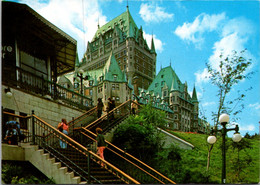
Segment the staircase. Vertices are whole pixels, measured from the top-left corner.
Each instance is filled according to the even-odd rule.
[[[98,184],[102,183],[107,184],[138,184],[142,183],[157,184],[175,184],[174,182],[161,174],[149,166],[119,148],[108,142],[107,141],[108,146],[105,152],[105,161],[96,154],[95,147],[95,140],[96,136],[93,131],[98,127],[101,127],[105,133],[109,132],[124,120],[130,113],[130,105],[131,101],[129,100],[90,124],[88,120],[90,116],[95,116],[96,108],[91,109],[86,113],[78,118],[69,122],[69,126],[73,128],[73,132],[70,132],[70,137],[59,131],[54,127],[33,114],[31,117],[31,127],[30,134],[27,138],[31,144],[38,145],[39,149],[37,153],[43,156],[38,162],[40,167],[43,163],[47,161],[57,166],[57,171],[65,174],[69,177],[74,180],[73,182],[68,180],[66,181],[73,184],[77,183],[84,184],[88,183]],[[67,149],[61,149],[59,145],[60,141],[67,143]],[[55,172],[50,169],[47,173],[53,174]],[[100,167],[102,162],[105,167]],[[115,119],[111,119],[113,113]],[[63,183],[65,182],[57,181],[59,183]],[[82,128],[81,125],[85,125]]]
[[[139,182],[134,179],[127,174],[120,170],[116,167],[108,162],[103,160],[97,155],[86,147],[75,141],[66,135],[62,133],[52,126],[45,122],[35,115],[32,115],[32,128],[34,128],[32,131],[32,137],[31,142],[38,145],[48,156],[49,154],[51,158],[55,158],[56,161],[60,162],[62,167],[67,170],[68,173],[72,173],[80,178],[81,183],[88,183],[98,184],[102,183],[115,184],[124,184],[122,183],[131,184],[139,184]],[[67,149],[61,149],[59,145],[60,140],[67,144]],[[101,163],[105,164],[104,168],[101,167]]]
[[[138,181],[143,184],[143,183],[148,184],[175,184],[173,181],[158,172],[152,168],[136,158],[110,143],[110,142],[106,141],[108,147],[104,152],[105,156],[105,160],[112,164],[122,171],[123,171],[133,177]],[[131,105],[131,101],[129,100],[114,109],[107,114],[101,117],[92,123],[88,124],[84,127],[79,127],[74,129],[73,134],[70,134],[71,138],[80,143],[84,146],[89,148],[93,153],[96,153],[96,139],[95,129],[98,127],[103,129],[103,133],[105,134],[109,132],[113,129],[129,116],[131,112],[130,109]],[[114,114],[114,116],[111,115]]]

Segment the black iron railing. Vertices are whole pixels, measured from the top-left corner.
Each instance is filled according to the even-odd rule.
[[[125,172],[136,179],[137,180],[142,184],[175,184],[175,182],[163,175],[162,174],[146,164],[123,150],[117,147],[111,143],[107,141],[106,140],[107,146],[105,160],[112,164],[121,170]],[[94,152],[96,152],[96,137],[97,135],[87,129],[83,128],[81,128],[80,132],[77,132],[76,137],[79,138],[83,141],[89,141],[88,145],[92,142],[93,146],[89,148]]]
[[[11,87],[18,88],[23,91],[34,94],[40,95],[46,97],[48,97],[54,100],[61,100],[58,102],[78,108],[87,110],[93,107],[91,99],[73,91],[66,88],[53,82],[48,80],[43,76],[39,76],[31,72],[27,71],[15,66],[7,68],[6,67],[2,70],[2,74],[3,84],[8,86]]]
[[[119,148],[109,142],[107,142],[108,147],[107,148],[106,155],[105,159],[112,164],[121,170],[125,172],[131,176],[135,177],[135,179],[142,183],[149,184],[176,184],[172,180],[168,178],[149,166],[138,159]],[[96,128],[98,127],[103,129],[103,133],[107,133],[114,127],[122,122],[125,118],[131,114],[131,100],[129,100],[115,108],[107,114],[106,114],[87,126],[74,129],[75,131],[73,138],[83,145],[86,146],[92,145],[91,149],[95,154],[96,150],[96,134],[94,134]]]
[[[140,183],[116,167],[101,158],[93,152],[87,148],[72,139],[67,135],[61,132],[35,115],[33,113],[32,118],[32,143],[38,145],[57,157],[62,159],[61,162],[62,162],[75,171],[84,179],[88,178],[87,179],[88,183],[98,183],[103,182],[91,175],[91,171],[90,162],[94,163],[100,167],[100,164],[104,162],[106,170],[115,177],[121,180],[121,182],[129,184],[138,184]],[[87,169],[83,169],[80,165],[77,165],[79,160],[87,161],[88,162],[86,163]],[[66,149],[60,149],[60,142],[66,143],[67,147]],[[71,155],[74,157],[63,157],[65,156]]]
[[[95,132],[95,129],[98,127],[102,128],[103,132],[103,133],[107,133],[125,119],[131,114],[131,100],[128,100],[112,110],[106,114],[102,116],[93,122],[89,124],[84,127],[85,128],[92,131],[93,132]]]

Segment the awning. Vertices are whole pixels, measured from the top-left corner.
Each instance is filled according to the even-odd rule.
[[[57,27],[48,21],[27,5],[18,3],[10,2],[2,2],[2,29],[6,30],[15,36],[19,43],[19,47],[29,50],[37,56],[41,57],[46,55],[51,56],[52,68],[57,68],[57,74],[58,76],[69,72],[74,70],[75,64],[77,45],[77,41]]]

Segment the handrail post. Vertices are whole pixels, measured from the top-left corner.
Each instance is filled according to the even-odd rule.
[[[74,117],[72,117],[72,127],[73,139],[74,137]]]
[[[46,147],[44,146],[46,146],[45,143],[45,133],[43,133],[42,144],[42,146]]]
[[[88,166],[88,184],[92,183],[91,182],[90,175],[90,152],[88,151],[88,162],[87,160],[88,164],[87,163]],[[91,150],[90,149],[90,145],[88,145],[88,150]]]
[[[32,144],[35,145],[35,121],[34,118],[35,120],[34,115],[34,110],[32,110]]]

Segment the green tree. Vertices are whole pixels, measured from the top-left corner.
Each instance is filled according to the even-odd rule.
[[[243,92],[242,94],[240,90],[237,91],[238,95],[233,99],[227,101],[227,96],[230,92],[233,87],[243,80],[249,78],[254,72],[247,72],[248,68],[252,64],[251,59],[244,58],[245,49],[240,52],[235,51],[230,55],[224,56],[222,52],[219,58],[219,64],[218,68],[214,68],[208,61],[207,65],[206,63],[208,71],[210,80],[213,85],[217,86],[218,90],[217,96],[218,98],[218,105],[217,112],[212,113],[215,127],[219,124],[217,120],[222,112],[225,112],[230,115],[233,114],[232,120],[235,120],[237,114],[243,110],[244,106],[241,102],[245,99],[245,92],[251,89],[251,87]],[[213,148],[213,144],[208,150],[208,155],[207,170],[209,169],[210,159],[210,153]]]
[[[130,116],[115,130],[113,139],[112,143],[121,148],[125,149],[130,153],[142,160],[148,163],[156,154],[162,147],[162,139],[163,135],[158,131],[157,127],[160,126],[165,125],[166,121],[165,120],[165,112],[155,109],[149,104],[148,105],[142,106],[139,111],[139,114],[134,116]]]
[[[232,159],[231,157],[231,163],[229,171],[229,174],[228,174],[231,179],[231,183],[239,183],[243,182],[247,175],[246,168],[247,167],[252,163],[252,158],[249,154],[248,150],[253,148],[249,140],[247,139],[242,139],[241,141],[237,143],[235,142],[231,142],[231,149],[234,154],[236,153]],[[243,157],[240,156],[240,155],[243,151]]]
[[[231,100],[227,100],[227,96],[230,92],[233,87],[243,80],[249,78],[254,72],[248,72],[248,67],[252,64],[251,59],[247,59],[244,55],[247,50],[243,50],[240,52],[235,51],[230,55],[224,56],[223,53],[219,56],[219,64],[218,68],[214,68],[210,63],[206,63],[209,74],[209,79],[213,85],[217,86],[218,90],[217,97],[218,95],[218,107],[217,112],[213,112],[213,120],[215,121],[215,125],[219,125],[217,121],[221,113],[224,112],[228,113],[229,115],[234,114],[233,119],[235,119],[235,116],[243,110],[244,105],[240,103],[244,100],[245,96],[245,92],[251,89],[251,87],[243,92],[237,90],[238,96]]]

